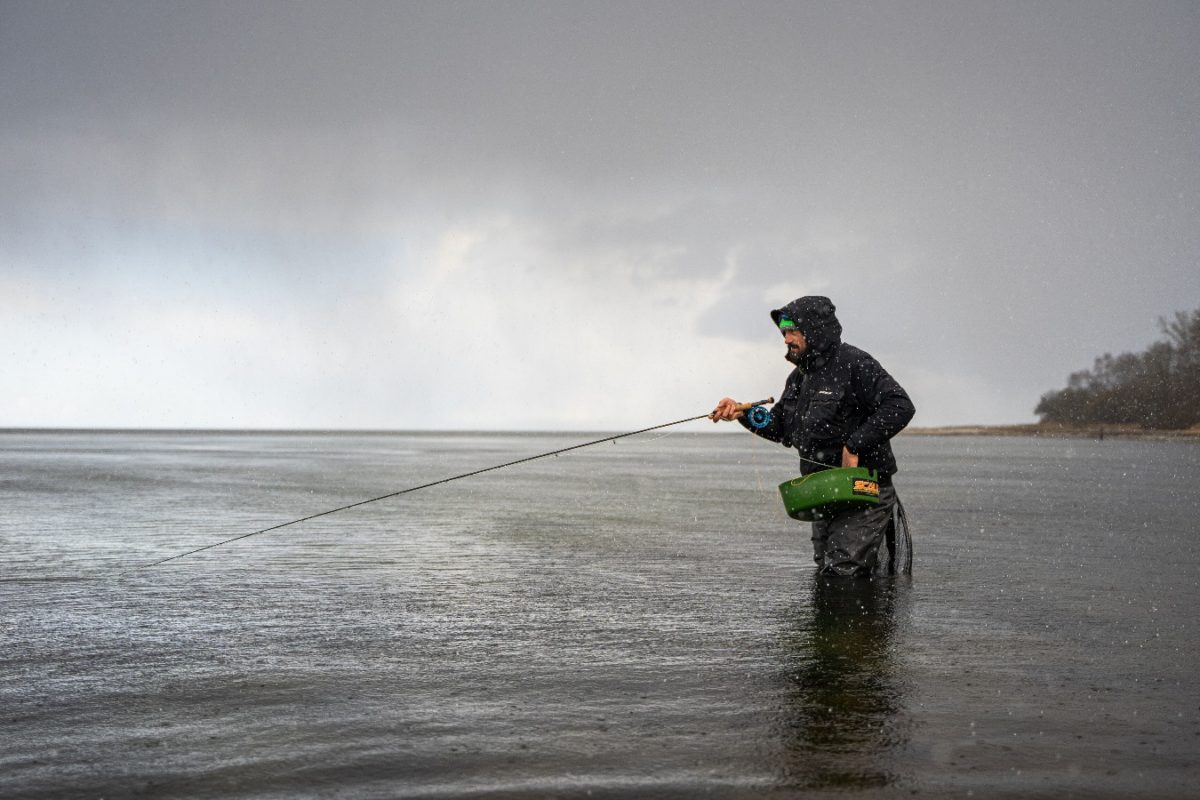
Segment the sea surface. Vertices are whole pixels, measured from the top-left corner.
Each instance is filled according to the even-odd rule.
[[[678,430],[591,447],[348,509],[145,569],[139,565],[310,514],[595,438],[587,434],[0,432],[0,796],[7,798],[900,797],[1195,798],[1200,784],[1200,446],[1178,442],[899,437],[897,487],[912,523],[916,567],[911,578],[832,583],[815,580],[807,525],[786,518],[774,486],[799,472],[789,451],[745,435]]]

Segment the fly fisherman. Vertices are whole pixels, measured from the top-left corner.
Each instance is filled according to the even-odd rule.
[[[916,409],[904,389],[870,354],[841,341],[842,328],[835,315],[835,305],[825,296],[805,296],[769,313],[787,345],[787,360],[794,365],[779,401],[771,409],[770,423],[756,429],[731,397],[720,400],[711,418],[715,421],[735,419],[757,435],[799,451],[802,475],[834,467],[865,467],[879,472],[879,502],[814,519],[812,526],[814,556],[820,575],[863,576],[895,574],[894,522],[899,502],[890,478],[898,470],[889,440],[908,424]],[[887,538],[892,545],[888,563],[879,562],[879,549]]]

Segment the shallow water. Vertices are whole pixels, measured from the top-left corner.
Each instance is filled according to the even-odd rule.
[[[814,581],[806,527],[785,517],[773,486],[798,471],[787,451],[746,436],[679,433],[621,440],[375,503],[113,578],[122,569],[357,500],[587,440],[584,435],[0,433],[0,543],[4,549],[0,666],[0,797],[254,797],[669,796],[1192,797],[1200,770],[1200,680],[1196,673],[1200,576],[1194,553],[1200,515],[1200,448],[1185,443],[900,437],[898,489],[914,526],[915,574],[909,579],[831,585]]]

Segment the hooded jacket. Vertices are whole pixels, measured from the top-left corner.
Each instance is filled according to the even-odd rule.
[[[771,423],[760,429],[753,428],[745,416],[739,420],[746,428],[762,437],[799,450],[802,475],[841,465],[842,447],[859,456],[859,466],[878,471],[883,480],[898,471],[889,440],[910,422],[916,409],[905,391],[870,354],[841,341],[842,328],[836,317],[834,304],[826,297],[808,295],[770,312],[776,327],[783,315],[792,320],[806,339],[806,351],[796,359],[788,358],[796,367],[788,377],[779,401],[771,408]]]

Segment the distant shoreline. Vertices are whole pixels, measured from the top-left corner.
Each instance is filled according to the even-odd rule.
[[[1145,429],[1131,425],[1105,425],[1071,426],[1031,423],[1019,425],[968,425],[906,428],[900,435],[923,436],[1027,436],[1045,438],[1077,438],[1096,439],[1113,438],[1151,440],[1200,440],[1200,426],[1179,430],[1161,430]]]
[[[360,429],[256,428],[234,429],[210,428],[72,428],[0,427],[0,435],[158,435],[169,434],[190,435],[259,436],[263,435],[306,436],[382,435],[387,436],[443,436],[447,435],[488,436],[516,435],[607,436],[616,432],[609,430],[511,430]],[[898,436],[944,437],[981,436],[1088,439],[1118,438],[1123,439],[1165,441],[1169,440],[1200,441],[1200,426],[1182,430],[1152,430],[1130,425],[1080,426],[1045,425],[1030,423],[1013,425],[970,425],[911,427],[904,429]],[[689,431],[705,435],[733,435],[742,431],[728,425],[725,430]]]

